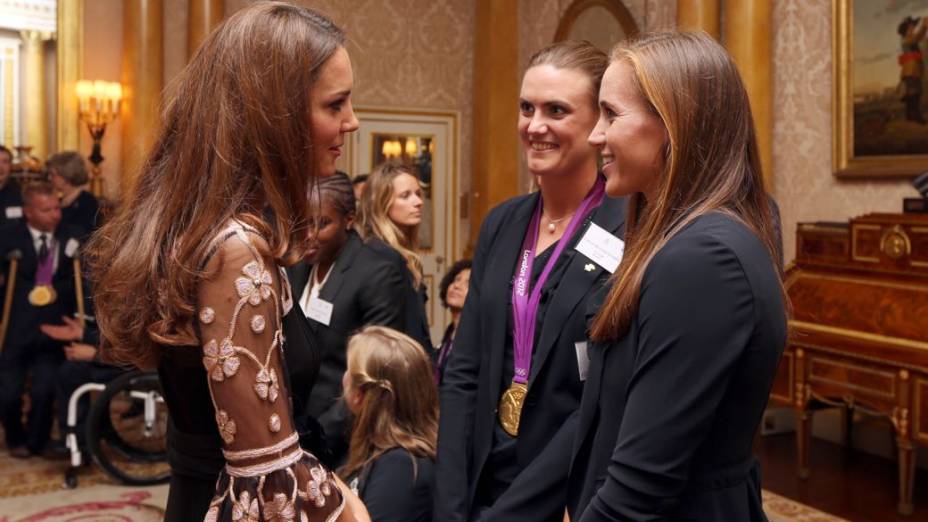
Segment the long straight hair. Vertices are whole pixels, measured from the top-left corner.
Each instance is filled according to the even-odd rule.
[[[417,175],[408,167],[391,163],[384,163],[376,168],[369,176],[362,193],[357,229],[364,239],[376,237],[396,250],[403,256],[413,277],[414,284],[417,288],[423,280],[423,271],[418,252],[419,242],[418,233],[419,225],[411,227],[400,227],[389,218],[389,210],[395,196],[393,180],[405,173],[419,180]]]
[[[390,449],[403,448],[415,457],[435,458],[438,426],[438,397],[430,360],[421,346],[409,336],[390,328],[379,326],[367,326],[351,338],[347,350],[348,394],[350,390],[363,393],[360,409],[356,417],[350,440],[348,461],[339,473],[346,479]]]
[[[323,65],[344,42],[344,33],[324,16],[312,10],[280,2],[262,2],[236,12],[207,37],[181,75],[163,113],[163,125],[130,193],[112,220],[97,233],[88,249],[94,277],[97,317],[109,359],[148,368],[157,365],[160,353],[157,345],[197,345],[193,322],[198,285],[207,275],[201,270],[211,240],[233,216],[258,229],[268,242],[266,256],[282,263],[294,260],[305,243],[305,223],[308,216],[307,187],[313,177],[309,93]]]
[[[644,273],[655,254],[673,237],[697,217],[716,211],[732,216],[753,231],[764,244],[774,265],[779,268],[780,246],[769,198],[765,192],[754,124],[747,94],[735,64],[727,53],[715,40],[703,33],[668,33],[651,34],[617,46],[611,53],[611,62],[624,61],[633,68],[640,95],[664,124],[669,140],[655,201],[646,201],[641,193],[631,196],[626,224],[626,247],[624,257],[612,280],[612,287],[591,328],[591,337],[598,341],[620,338],[636,315]]]

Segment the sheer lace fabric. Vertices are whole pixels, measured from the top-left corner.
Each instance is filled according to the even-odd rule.
[[[256,245],[264,241],[254,231],[234,221],[215,241],[215,253],[205,267],[211,275],[200,287],[198,317],[200,325],[203,361],[220,434],[223,440],[226,466],[217,483],[217,490],[206,517],[205,521],[327,521],[336,519],[344,507],[344,501],[331,475],[313,456],[299,447],[283,372],[283,339],[281,325],[284,302],[290,300],[285,278],[281,278],[278,267],[261,256]]]

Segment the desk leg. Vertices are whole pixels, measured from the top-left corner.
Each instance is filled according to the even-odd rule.
[[[897,437],[898,453],[899,485],[899,502],[896,510],[903,515],[911,515],[913,512],[913,495],[914,477],[916,466],[916,455],[915,446],[912,441]]]
[[[797,437],[798,459],[798,475],[800,479],[806,479],[810,476],[809,457],[809,453],[811,441],[812,419],[812,412],[804,409],[796,409],[797,425],[796,433]]]

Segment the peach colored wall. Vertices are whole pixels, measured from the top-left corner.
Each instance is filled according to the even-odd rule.
[[[120,82],[122,57],[123,0],[94,0],[84,2],[83,20],[84,24],[84,35],[82,65],[83,70],[82,78],[93,80],[97,79],[114,82]],[[121,125],[118,119],[108,126],[103,142],[102,153],[105,159],[101,165],[107,197],[115,197],[119,186],[121,163]],[[80,152],[85,157],[89,156],[92,146],[92,141],[86,129],[82,128],[80,139]]]

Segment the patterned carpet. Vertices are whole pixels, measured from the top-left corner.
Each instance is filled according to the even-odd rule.
[[[26,460],[12,459],[4,450],[0,450],[0,522],[53,522],[79,520],[83,522],[124,521],[156,521],[162,519],[167,496],[167,486],[143,487],[124,487],[116,484],[95,467],[87,466],[80,470],[78,488],[71,490],[62,487],[67,462],[33,458]],[[833,516],[764,490],[764,507],[771,522],[848,522]]]

